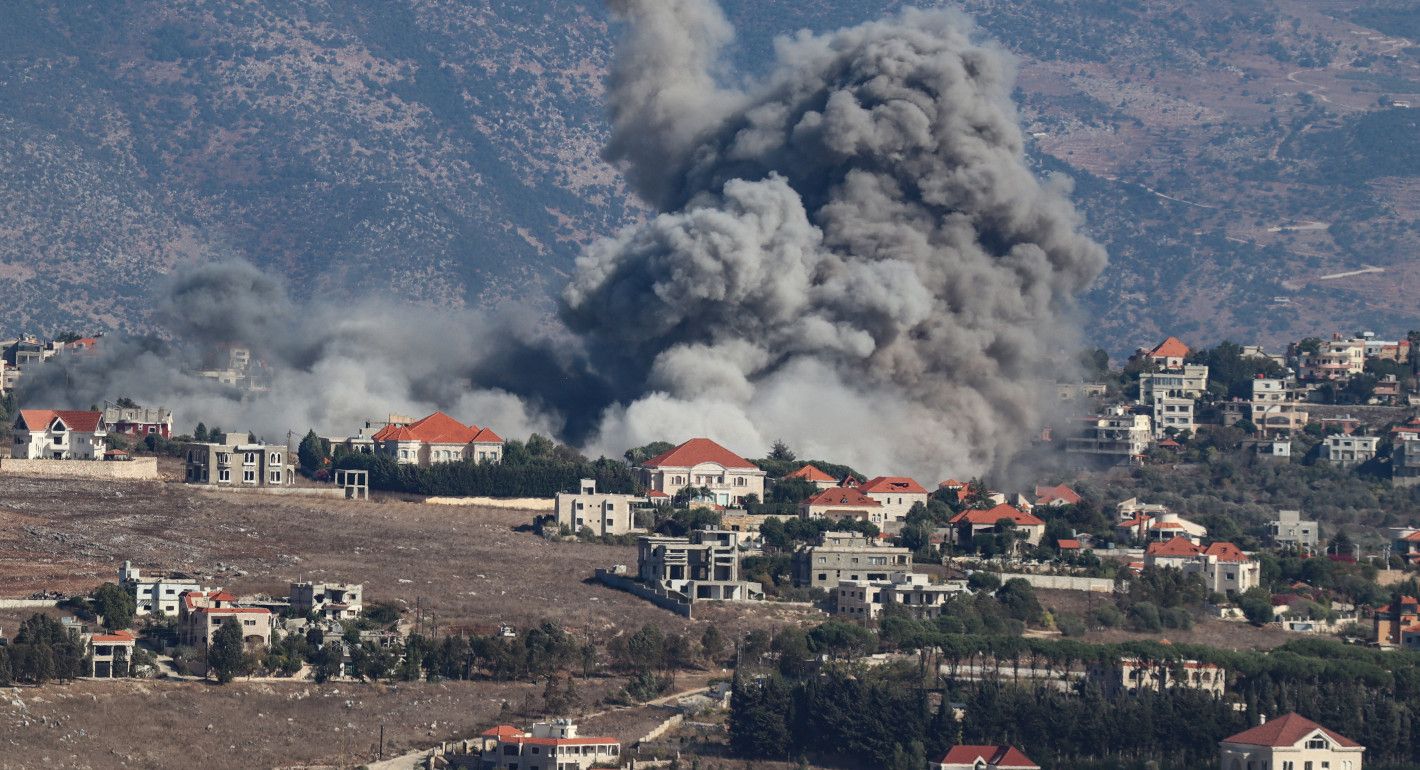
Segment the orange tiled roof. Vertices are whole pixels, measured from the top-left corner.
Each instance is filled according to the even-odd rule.
[[[1219,561],[1230,562],[1248,562],[1248,556],[1239,548],[1231,542],[1221,541],[1212,543],[1203,550],[1203,555],[1216,557]]]
[[[1175,537],[1166,541],[1149,544],[1146,553],[1151,556],[1176,557],[1190,557],[1198,555],[1203,550],[1183,537]]]
[[[28,431],[46,431],[50,425],[57,417],[70,431],[93,432],[99,428],[102,420],[102,413],[95,411],[67,410],[50,410],[37,409],[33,410],[20,410],[20,418]]]
[[[970,509],[963,511],[952,518],[949,523],[956,524],[966,522],[976,525],[993,525],[1001,519],[1008,519],[1018,526],[1043,526],[1045,522],[1037,517],[1023,512],[1009,505],[1001,504],[988,510]]]
[[[1149,352],[1150,356],[1159,358],[1182,357],[1186,357],[1190,352],[1190,348],[1176,337],[1170,336]]]
[[[501,438],[488,429],[481,429],[474,425],[465,425],[441,411],[437,411],[408,425],[387,425],[371,437],[376,441],[416,441],[433,444],[466,444],[476,442],[502,442]]]
[[[802,479],[812,482],[835,482],[834,478],[812,464],[806,464],[800,468],[786,475],[785,478],[793,478]]]
[[[911,478],[903,477],[880,476],[869,480],[859,485],[859,489],[866,493],[890,493],[913,494],[926,494],[927,490]]]
[[[984,761],[992,767],[1004,770],[1040,770],[1040,766],[1012,746],[976,745],[958,745],[950,748],[938,763],[946,765],[964,765],[973,768],[979,761]]]
[[[839,487],[832,487],[819,492],[808,499],[805,504],[812,506],[822,506],[827,505],[861,507],[880,507],[880,503],[864,494],[855,488]]]
[[[1341,747],[1360,747],[1357,743],[1295,713],[1291,713],[1224,739],[1223,743],[1273,747],[1293,746],[1314,732],[1319,730]]]
[[[650,468],[665,467],[691,467],[703,463],[716,463],[727,469],[740,469],[751,470],[758,469],[752,463],[708,438],[693,438],[670,450],[642,463],[642,467]]]
[[[1080,495],[1064,484],[1055,486],[1047,486],[1037,485],[1035,488],[1036,504],[1043,505],[1058,500],[1071,505],[1078,504],[1081,500]]]

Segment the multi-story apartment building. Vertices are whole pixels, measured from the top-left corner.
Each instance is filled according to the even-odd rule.
[[[1411,437],[1412,434],[1398,434],[1395,441],[1391,465],[1392,473],[1392,483],[1397,486],[1413,486],[1420,483],[1420,437]]]
[[[1169,689],[1191,689],[1209,693],[1219,698],[1226,694],[1227,680],[1226,669],[1216,664],[1194,660],[1177,660],[1173,661],[1132,658],[1124,658],[1115,663],[1105,663],[1092,666],[1089,670],[1090,676],[1099,683],[1105,693],[1113,695],[1125,692],[1134,693],[1146,691],[1163,692]]]
[[[1152,402],[1152,422],[1155,439],[1183,433],[1193,434],[1196,430],[1195,416],[1196,400],[1191,398],[1179,398],[1157,395]]]
[[[1276,521],[1269,523],[1272,541],[1278,545],[1294,547],[1308,552],[1315,548],[1319,540],[1320,530],[1318,522],[1309,520],[1302,520],[1300,511],[1292,510],[1280,510]]]
[[[876,620],[887,605],[896,605],[919,617],[937,618],[950,597],[968,592],[967,583],[961,580],[933,584],[927,574],[894,571],[887,580],[845,580],[840,582],[835,591],[835,614],[846,618],[867,621]]]
[[[297,616],[305,616],[313,613],[318,616],[339,620],[352,620],[359,617],[363,609],[363,584],[316,583],[305,581],[290,583],[289,600],[291,609]]]
[[[1319,381],[1324,380],[1343,380],[1364,371],[1366,339],[1362,338],[1343,338],[1338,334],[1334,334],[1330,340],[1322,342],[1317,353],[1307,355],[1302,361],[1301,374],[1306,379]]]
[[[1265,435],[1271,437],[1285,437],[1304,428],[1309,416],[1298,397],[1295,388],[1286,380],[1271,378],[1260,378],[1252,381],[1249,420]]]
[[[1379,437],[1337,434],[1326,437],[1322,443],[1320,458],[1337,465],[1348,466],[1360,464],[1373,459],[1377,453]]]
[[[574,533],[589,529],[595,535],[621,535],[644,531],[636,522],[636,513],[648,505],[648,497],[615,493],[597,492],[595,479],[581,479],[577,493],[564,492],[557,494],[555,500],[555,516],[557,524]]]
[[[696,530],[686,537],[645,536],[638,538],[638,576],[642,582],[654,588],[684,596],[687,600],[742,600],[762,598],[763,590],[761,584],[740,579],[738,546],[739,535],[733,532],[717,530]]]
[[[490,463],[501,462],[505,444],[504,440],[489,428],[463,424],[443,412],[437,411],[425,417],[408,423],[389,423],[371,436],[374,452],[392,459],[401,464],[409,464],[427,467],[435,463],[465,462]]]
[[[1199,398],[1206,392],[1209,373],[1209,366],[1189,364],[1175,370],[1168,370],[1140,373],[1138,404],[1151,405],[1159,396],[1193,400]]]
[[[893,574],[910,572],[912,567],[912,554],[909,548],[881,545],[875,540],[856,533],[828,531],[823,534],[818,544],[800,546],[792,556],[793,581],[795,586],[832,590],[844,581],[859,581],[881,582],[890,580]]]
[[[101,460],[107,448],[107,432],[102,413],[97,411],[22,409],[12,427],[11,457],[15,459]]]
[[[1219,770],[1360,770],[1365,747],[1298,714],[1292,713],[1273,720],[1265,719],[1257,726],[1223,739],[1220,743]]]
[[[192,576],[181,572],[157,572],[146,574],[130,562],[125,560],[118,571],[119,585],[135,596],[135,614],[141,616],[156,614],[172,617],[178,616],[181,596],[189,591],[200,592],[205,590],[199,581]]]
[[[1066,438],[1066,453],[1080,459],[1112,464],[1125,464],[1135,462],[1147,449],[1153,437],[1151,418],[1147,415],[1133,413],[1125,406],[1115,406],[1088,421],[1079,437]]]
[[[741,506],[749,495],[763,501],[765,472],[752,463],[708,438],[693,438],[674,448],[642,463],[639,468],[642,484],[649,491],[661,493],[672,497],[684,489],[707,489],[714,502],[723,506]]]
[[[290,461],[290,452],[286,446],[254,443],[194,443],[185,444],[184,453],[186,465],[185,478],[186,483],[231,486],[281,486],[294,484],[294,468]],[[233,437],[246,435],[238,432],[226,434]]]

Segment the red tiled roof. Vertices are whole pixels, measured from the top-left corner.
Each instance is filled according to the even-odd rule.
[[[1078,550],[1083,547],[1079,539],[1057,539],[1057,547],[1063,550]]]
[[[1166,541],[1150,543],[1147,549],[1146,553],[1151,556],[1176,557],[1191,557],[1197,555],[1203,551],[1184,537],[1175,537]]]
[[[31,431],[46,431],[56,417],[60,419],[68,430],[82,432],[95,432],[100,426],[102,419],[102,412],[73,410],[20,410],[20,417],[27,429]]]
[[[642,467],[650,468],[665,467],[691,467],[704,463],[716,463],[727,469],[757,469],[753,464],[710,439],[706,438],[693,438],[670,450],[642,463]]]
[[[970,509],[963,511],[952,518],[949,523],[956,524],[966,522],[976,525],[993,525],[1001,519],[1009,519],[1018,526],[1044,526],[1044,521],[1030,514],[1025,513],[1009,505],[1001,504],[988,510]]]
[[[822,506],[829,505],[868,508],[880,507],[880,503],[854,488],[838,487],[832,487],[821,491],[809,498],[805,503],[810,506]]]
[[[568,746],[591,745],[619,745],[619,740],[612,737],[584,737],[556,739],[552,738],[539,738],[528,736],[510,736],[502,740],[507,743],[541,746]]]
[[[396,425],[387,425],[371,437],[376,441],[418,441],[426,443],[447,444],[467,444],[476,440],[487,429],[480,429],[476,426],[467,426],[439,410],[406,426]],[[493,438],[484,440],[501,441],[490,429],[487,434]]]
[[[1406,596],[1402,596],[1400,601],[1401,605],[1401,612],[1407,614],[1420,611],[1420,601],[1414,597]],[[1386,613],[1393,613],[1392,604],[1386,604],[1376,610],[1377,614]]]
[[[1185,357],[1190,353],[1190,348],[1176,337],[1170,336],[1152,350],[1149,355],[1152,357],[1161,357],[1165,358],[1172,357]]]
[[[647,492],[647,498],[670,498],[670,495],[658,490],[651,490]]]
[[[523,735],[523,731],[511,725],[498,725],[482,732],[480,736],[487,737],[497,737],[502,738]]]
[[[1279,747],[1293,746],[1315,732],[1319,730],[1341,747],[1361,747],[1357,743],[1295,713],[1291,713],[1224,739],[1224,743],[1258,746]]]
[[[1040,770],[1040,766],[1017,749],[1009,746],[975,745],[958,745],[950,748],[939,763],[946,765],[964,765],[973,768],[978,761],[984,761],[994,768],[1017,770]]]
[[[1064,484],[1055,486],[1045,486],[1037,485],[1035,489],[1036,505],[1044,505],[1057,500],[1071,505],[1078,504],[1082,498],[1074,491]]]
[[[834,478],[812,464],[806,464],[800,468],[786,475],[785,478],[797,478],[812,482],[835,482]]]
[[[111,634],[96,634],[92,636],[92,642],[101,644],[105,643],[114,644],[132,643],[137,639],[133,632],[125,630],[121,630]]]
[[[1220,561],[1227,562],[1248,562],[1248,556],[1239,548],[1231,542],[1221,541],[1212,543],[1203,550],[1203,555],[1215,557]]]
[[[869,480],[859,485],[859,489],[866,493],[875,493],[926,494],[927,490],[911,478],[903,477],[880,476]]]
[[[1409,542],[1420,542],[1420,530],[1417,531],[1405,536],[1402,540]]]

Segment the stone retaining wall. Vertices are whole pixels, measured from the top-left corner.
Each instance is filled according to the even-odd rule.
[[[10,458],[0,458],[0,474],[44,478],[72,478],[114,480],[160,480],[156,457],[140,457],[126,461],[18,459]]]

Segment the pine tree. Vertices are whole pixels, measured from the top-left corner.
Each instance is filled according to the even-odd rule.
[[[326,459],[326,453],[323,443],[314,431],[310,430],[298,445],[298,457],[301,468],[308,474],[313,474],[322,468]]]
[[[209,438],[208,430],[204,422],[199,422],[194,430],[193,437],[196,442],[207,442]]]

